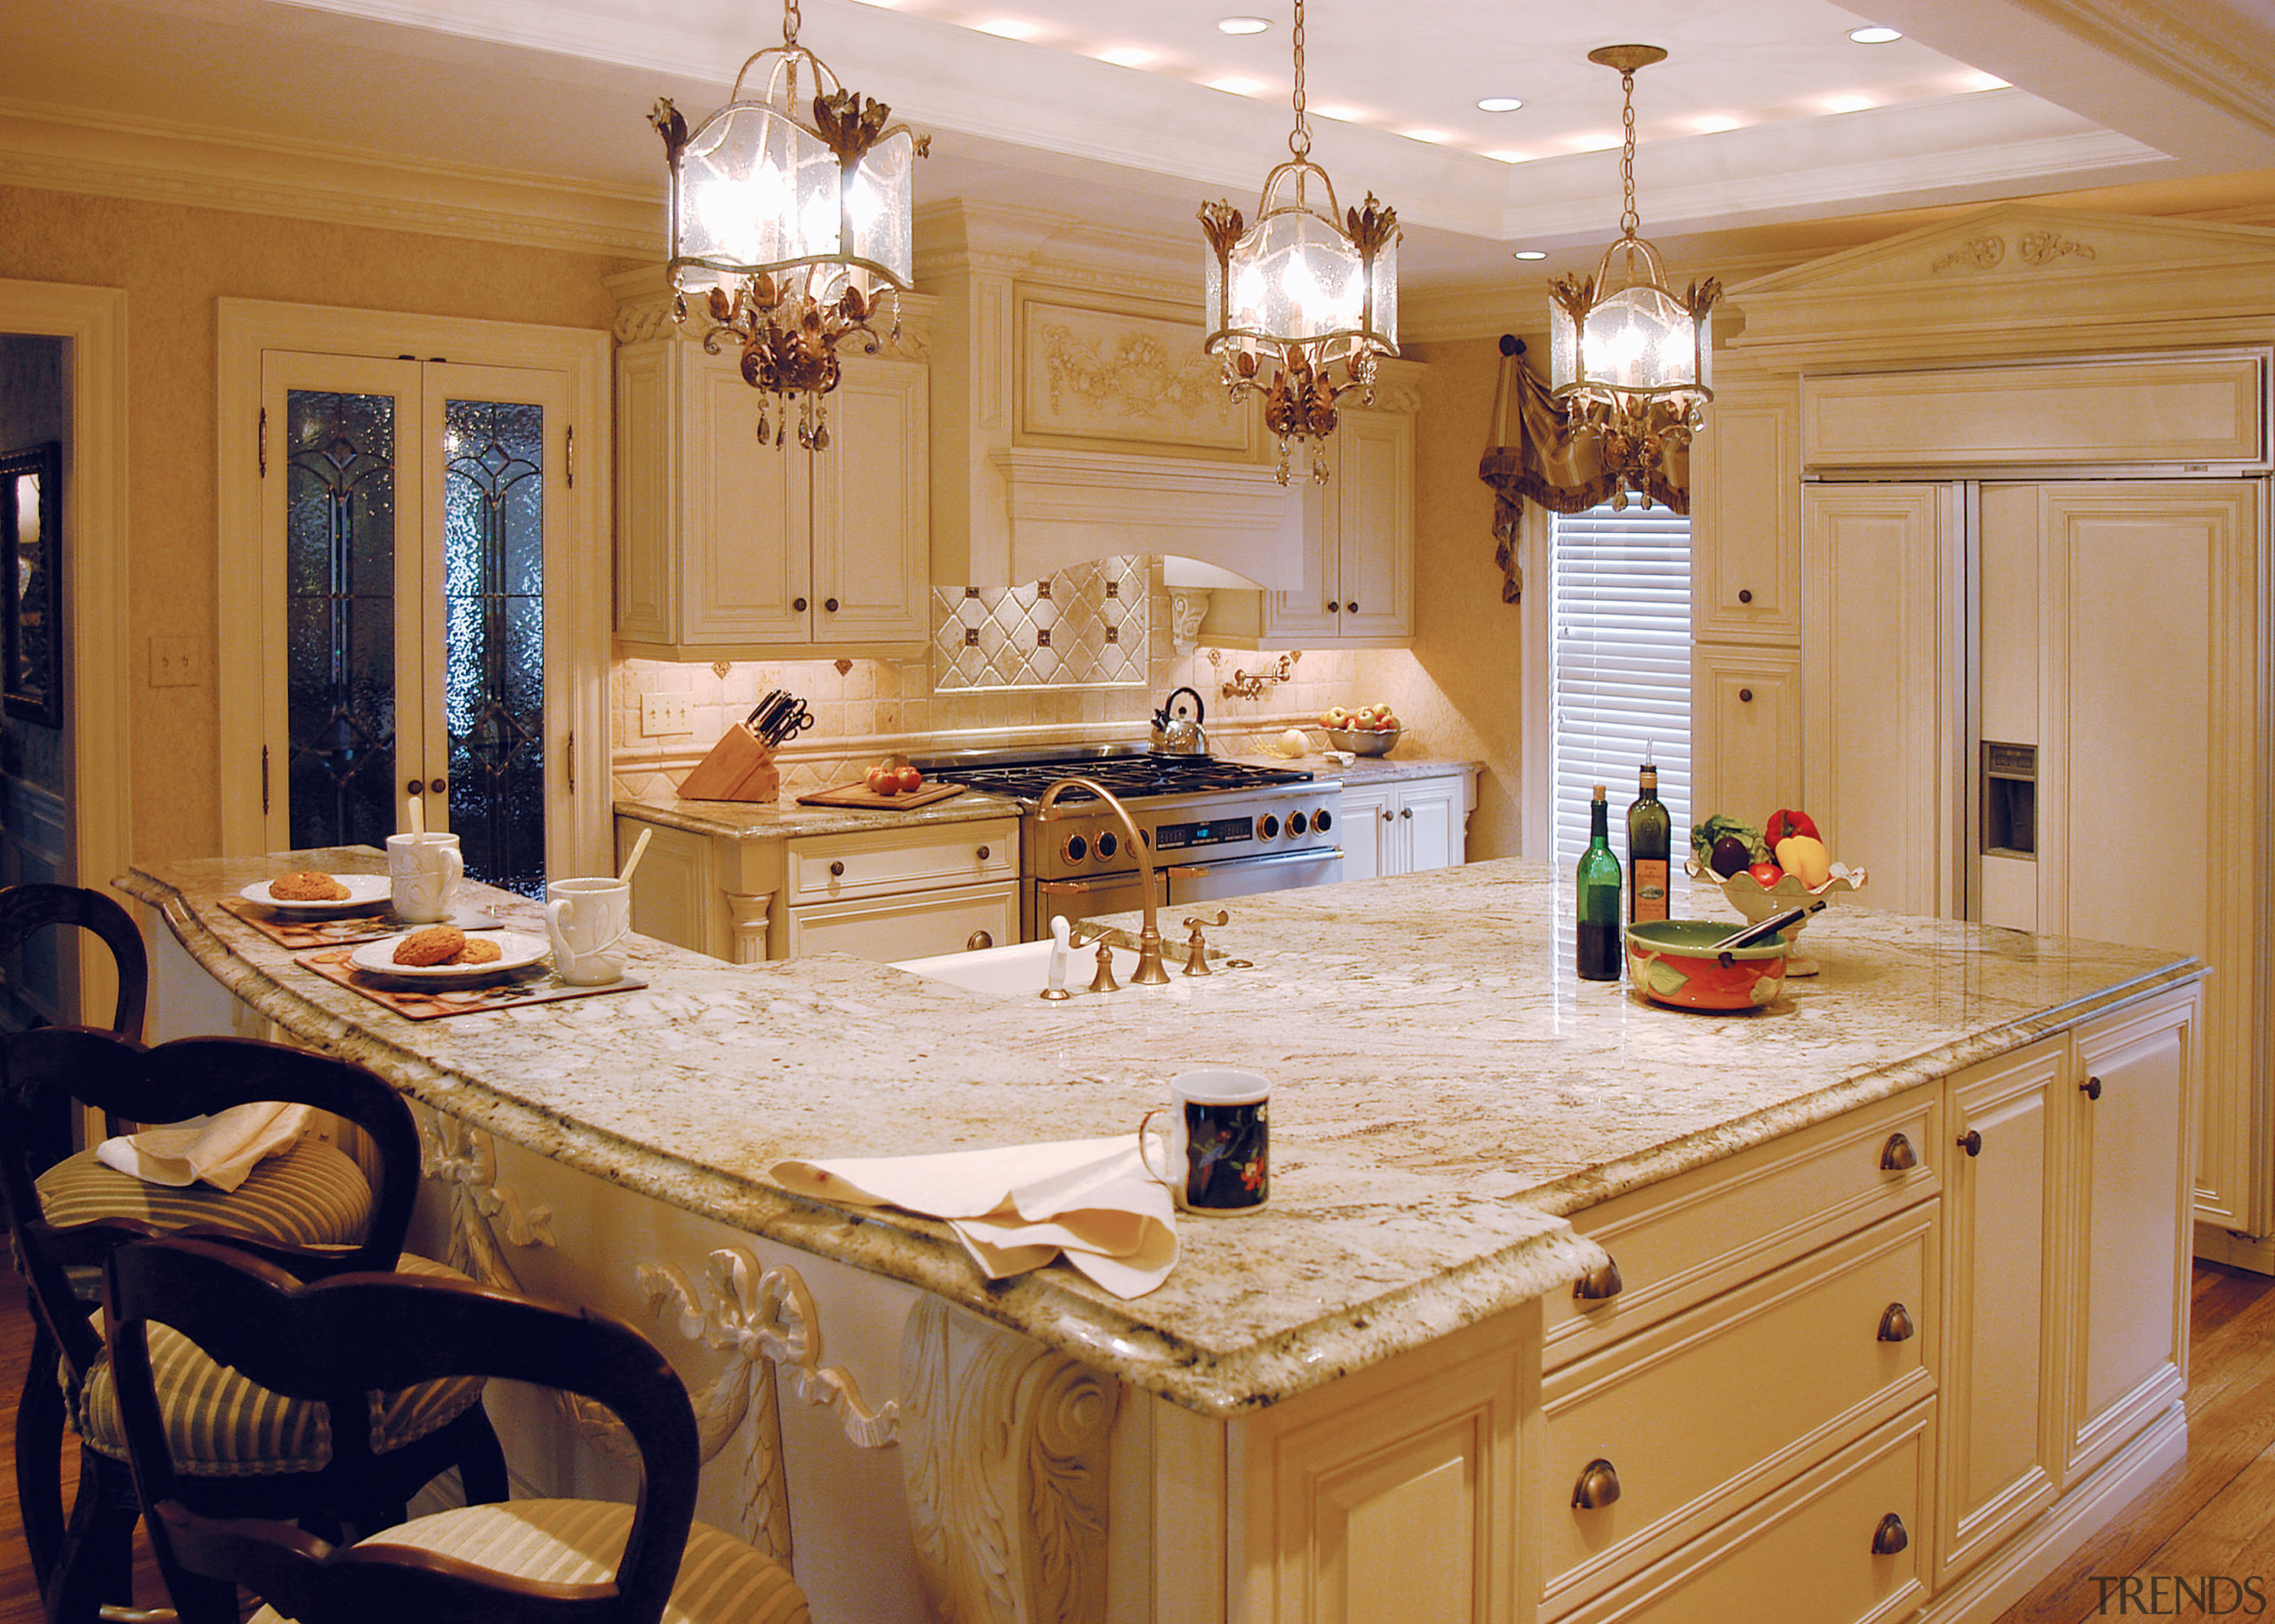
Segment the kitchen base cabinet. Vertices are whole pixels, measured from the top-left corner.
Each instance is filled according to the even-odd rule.
[[[1337,834],[1344,854],[1344,880],[1372,879],[1458,865],[1466,861],[1466,824],[1473,802],[1473,777],[1466,770],[1449,776],[1364,783],[1345,782]]]

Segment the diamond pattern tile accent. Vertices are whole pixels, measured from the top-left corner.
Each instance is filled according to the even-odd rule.
[[[1140,557],[1115,557],[1080,564],[1043,581],[1004,590],[938,588],[934,593],[935,682],[938,690],[1146,686],[1144,653],[1149,644],[1146,561]]]

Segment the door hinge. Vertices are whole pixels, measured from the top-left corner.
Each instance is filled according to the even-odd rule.
[[[270,776],[269,773],[270,753],[269,746],[263,744],[261,752],[261,764],[260,776],[262,807],[265,817],[270,813]]]
[[[259,477],[265,478],[267,470],[266,440],[267,410],[265,405],[259,410],[257,434],[257,452]]]
[[[576,786],[576,735],[572,730],[567,737],[566,765],[567,790],[573,795]]]
[[[565,478],[568,488],[573,490],[575,482],[575,432],[573,423],[566,428]]]

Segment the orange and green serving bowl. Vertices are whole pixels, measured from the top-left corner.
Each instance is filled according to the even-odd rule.
[[[1709,951],[1712,943],[1732,934],[1734,927],[1724,921],[1672,919],[1630,924],[1624,931],[1630,985],[1653,1000],[1678,1007],[1718,1011],[1751,1009],[1768,1004],[1778,996],[1786,973],[1788,945],[1782,936],[1760,944],[1719,952]]]

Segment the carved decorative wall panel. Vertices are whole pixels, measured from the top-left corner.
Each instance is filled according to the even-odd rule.
[[[1220,363],[1202,352],[1201,325],[1153,315],[1058,304],[1034,298],[1020,303],[1019,433],[1022,438],[1103,442],[1244,457],[1251,453],[1257,413],[1232,400],[1220,384]]]

